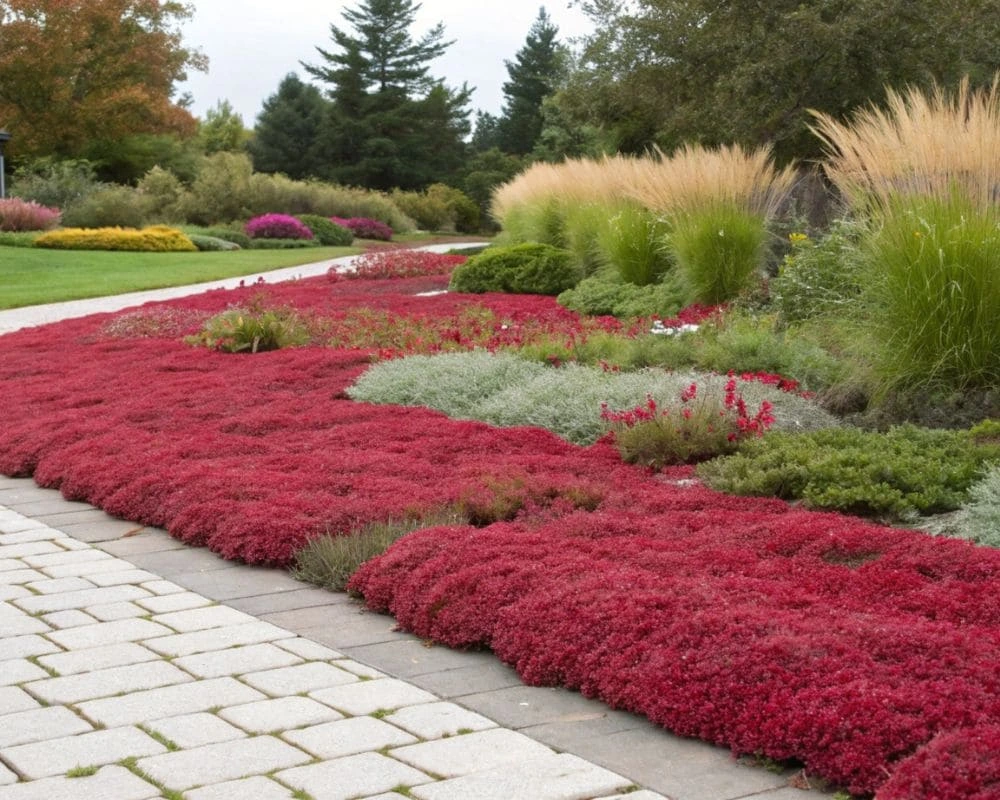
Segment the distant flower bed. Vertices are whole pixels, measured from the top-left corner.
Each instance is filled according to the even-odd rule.
[[[372,251],[357,258],[351,263],[351,268],[344,272],[332,267],[327,274],[331,281],[346,279],[384,279],[417,277],[431,275],[450,275],[454,268],[468,261],[467,256],[450,254],[440,254],[410,249]]]

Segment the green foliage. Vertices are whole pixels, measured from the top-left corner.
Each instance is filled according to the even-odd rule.
[[[349,29],[330,25],[334,48],[328,51],[317,47],[322,63],[303,66],[311,75],[330,86],[331,110],[323,132],[323,148],[330,161],[329,176],[341,183],[379,189],[419,189],[456,172],[465,154],[464,138],[470,131],[467,106],[472,92],[467,86],[454,90],[429,76],[429,63],[446,51],[450,43],[444,40],[444,27],[439,23],[417,40],[411,33],[419,6],[411,0],[361,0],[358,6],[342,11]]]
[[[671,220],[671,229],[668,242],[677,263],[678,275],[685,287],[688,301],[709,304],[716,304],[731,300],[747,289],[757,277],[763,260],[766,231],[763,220],[757,215],[733,205],[718,204],[714,206],[679,215]]]
[[[304,345],[311,339],[307,323],[292,309],[281,308],[273,309],[249,309],[233,308],[214,316],[207,320],[199,333],[185,339],[190,344],[231,353],[256,353]]]
[[[479,207],[481,220],[485,222],[489,220],[489,210],[493,189],[511,179],[522,169],[522,161],[518,157],[503,153],[497,147],[491,147],[468,158],[465,163],[465,173],[460,184],[463,190]]]
[[[308,582],[333,591],[344,591],[349,578],[363,563],[383,553],[400,538],[414,531],[434,526],[466,524],[466,519],[457,511],[445,510],[415,516],[407,519],[371,523],[357,530],[328,534],[312,539],[296,553],[291,571],[296,579]]]
[[[578,67],[562,95],[564,105],[580,123],[600,124],[611,136],[614,150],[639,154],[655,142],[669,149],[683,141],[754,144],[771,140],[781,163],[820,156],[820,143],[808,131],[808,109],[818,109],[842,118],[850,109],[885,99],[885,86],[928,85],[932,81],[953,86],[966,73],[979,85],[988,84],[998,66],[995,44],[1000,38],[1000,1],[943,5],[939,0],[857,0],[832,6],[824,0],[776,0],[763,5],[755,0],[736,0],[722,4],[712,0],[639,0],[633,3],[588,2],[581,5],[593,21],[593,31],[582,44]]]
[[[815,239],[796,232],[790,235],[791,251],[785,256],[778,275],[769,281],[770,296],[783,324],[793,324],[823,316],[853,314],[864,283],[859,271],[859,242],[862,232],[857,224],[845,219],[835,220],[828,232]]]
[[[152,226],[141,230],[118,228],[66,228],[46,233],[36,239],[35,246],[42,248],[77,250],[102,250],[125,251],[168,252],[196,251],[197,249],[190,239],[178,230],[164,226]]]
[[[544,99],[555,91],[565,72],[567,59],[565,49],[556,40],[557,30],[543,6],[529,31],[524,44],[516,54],[514,60],[505,62],[509,79],[503,85],[504,109],[497,123],[497,143],[502,151],[525,156],[532,151],[541,133],[543,124],[542,105]]]
[[[598,243],[607,263],[616,268],[624,281],[640,286],[646,286],[660,281],[673,266],[672,254],[667,245],[668,224],[652,212],[634,203],[622,203],[615,210],[607,209],[608,214],[598,236]]]
[[[880,434],[851,428],[828,429],[805,434],[770,433],[763,440],[748,442],[741,453],[700,466],[698,475],[712,487],[732,494],[770,496],[801,501],[808,507],[904,521],[916,514],[931,514],[954,510],[962,505],[972,484],[981,476],[989,461],[1000,458],[1000,445],[975,445],[968,431],[940,431],[902,425]]]
[[[300,249],[320,247],[320,243],[314,239],[307,240],[303,239],[269,238],[253,238],[250,243],[250,248],[255,249],[278,250]]]
[[[102,186],[96,177],[94,165],[87,161],[77,160],[59,160],[52,158],[38,158],[19,167],[15,171],[9,188],[12,194],[28,201],[33,201],[45,206],[65,209],[82,200]]]
[[[41,235],[41,232],[35,231],[16,232],[0,231],[0,246],[9,247],[33,247],[37,238]]]
[[[264,101],[262,110],[257,119],[253,136],[248,145],[255,170],[265,173],[281,173],[293,179],[302,179],[327,175],[331,167],[322,150],[324,125],[329,115],[329,102],[324,99],[319,89],[302,81],[295,73],[290,73],[282,79],[276,92]]]
[[[529,425],[545,428],[576,444],[591,444],[607,431],[600,415],[602,402],[619,409],[640,404],[649,392],[658,397],[676,398],[694,380],[707,392],[721,394],[727,378],[688,371],[668,373],[661,369],[630,372],[615,372],[571,363],[557,369],[513,355],[470,352],[423,356],[412,356],[378,363],[365,372],[347,392],[356,401],[431,407],[456,418],[471,418],[506,427]],[[835,425],[836,421],[810,401],[759,383],[746,383],[740,387],[748,405],[755,408],[765,399],[773,404],[777,429],[808,430]]]
[[[304,214],[297,217],[300,221],[308,227],[313,234],[315,241],[322,245],[331,246],[348,246],[352,244],[354,238],[353,234],[349,229],[335,223],[327,217],[311,214]]]
[[[225,227],[208,227],[186,226],[182,229],[190,236],[192,234],[219,239],[225,241],[238,245],[239,248],[246,249],[251,247],[251,239],[245,232]]]
[[[425,192],[405,192],[397,189],[390,195],[393,202],[405,213],[415,221],[420,229],[431,232],[443,230],[452,224],[451,214],[447,204],[440,196],[433,196]]]
[[[453,272],[450,285],[452,291],[477,293],[492,292],[530,293],[555,295],[573,286],[580,278],[579,270],[573,263],[572,255],[568,251],[542,244],[526,243],[509,247],[495,247],[471,258]]]
[[[1000,382],[1000,287],[996,267],[1000,260],[1000,208],[994,203],[980,210],[956,193],[950,198],[916,197],[901,200],[887,213],[865,243],[864,258],[865,299],[871,308],[871,332],[881,347],[876,369],[885,387],[907,390],[916,396],[933,387],[949,386],[953,388],[996,387]]]
[[[608,248],[602,246],[602,233],[606,236],[610,218],[614,213],[605,203],[572,203],[564,211],[564,233],[565,247],[572,252],[576,261],[586,276],[594,276],[609,266]]]
[[[175,174],[158,166],[154,166],[138,182],[137,189],[142,199],[142,203],[150,218],[161,222],[181,220],[183,203],[186,191],[181,181]]]
[[[247,143],[249,135],[245,128],[241,115],[236,112],[228,100],[219,100],[214,107],[207,110],[204,120],[198,124],[198,141],[205,153],[209,155],[222,151],[242,151]],[[260,118],[258,118],[258,131],[260,124]]]
[[[182,210],[186,221],[201,225],[214,225],[249,216],[246,205],[249,194],[252,169],[249,157],[243,154],[219,152],[203,159],[197,178],[191,185],[189,194],[185,197]]]
[[[240,246],[232,242],[220,238],[198,234],[188,233],[187,236],[199,251],[208,252],[240,250]]]
[[[67,208],[63,214],[63,224],[69,227],[89,228],[120,227],[140,228],[148,218],[143,196],[139,191],[130,187],[113,185],[95,191]]]
[[[447,207],[450,217],[450,226],[459,233],[476,233],[480,230],[481,214],[479,207],[473,199],[459,189],[440,183],[435,183],[427,188],[426,193],[428,197],[439,199]]]
[[[960,518],[960,525],[957,531],[958,535],[984,545],[1000,548],[1000,465],[995,465],[988,470],[979,482],[973,485],[969,491],[969,503],[963,508]]]
[[[563,292],[557,298],[560,304],[578,313],[590,315],[612,315],[620,318],[641,317],[670,318],[682,308],[682,294],[676,284],[670,281],[647,286],[641,286],[624,282],[618,278],[601,274],[583,280],[574,287]]]

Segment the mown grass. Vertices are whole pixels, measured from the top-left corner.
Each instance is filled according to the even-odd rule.
[[[69,251],[0,246],[0,308],[13,308],[39,304],[120,294],[129,292],[177,286],[252,274],[262,271],[322,261],[361,252],[361,248],[323,247],[288,250],[245,250],[225,252],[137,253],[95,251]]]

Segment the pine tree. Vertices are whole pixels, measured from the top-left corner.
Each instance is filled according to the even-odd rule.
[[[543,124],[542,105],[544,99],[554,93],[565,70],[566,58],[564,49],[556,40],[558,29],[552,22],[543,6],[528,33],[524,46],[517,53],[513,62],[505,61],[509,80],[503,84],[505,104],[498,126],[499,147],[506,152],[521,155],[531,152],[541,132]]]
[[[320,151],[321,140],[328,115],[329,105],[317,88],[305,83],[294,73],[290,73],[281,82],[276,93],[265,100],[262,111],[258,116],[254,136],[248,147],[256,170],[262,172],[280,172],[294,179],[324,176],[329,167]]]
[[[416,41],[410,32],[421,4],[408,0],[362,0],[358,6],[342,13],[351,30],[330,25],[331,37],[337,49],[316,48],[323,60],[318,65],[302,64],[309,73],[328,85],[332,107],[323,151],[332,163],[332,177],[341,182],[379,189],[401,188],[410,189],[421,188],[441,177],[430,173],[430,167],[445,169],[456,151],[464,151],[463,137],[468,133],[467,105],[471,91],[466,87],[452,91],[429,75],[429,64],[453,43],[444,39],[444,27],[439,23]]]

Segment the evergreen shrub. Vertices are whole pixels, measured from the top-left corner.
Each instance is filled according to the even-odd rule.
[[[497,292],[556,295],[574,286],[581,277],[579,269],[569,251],[542,244],[527,243],[508,247],[495,247],[469,259],[465,264],[458,267],[452,275],[450,286],[451,291],[476,293]]]
[[[325,246],[348,246],[353,242],[354,234],[347,228],[334,222],[329,218],[313,214],[303,214],[296,217],[307,226],[318,243]]]
[[[101,228],[93,229],[67,228],[45,233],[35,241],[35,246],[56,249],[132,251],[175,252],[196,251],[197,248],[188,237],[179,230],[165,226],[151,226],[140,230],[124,228]]]

